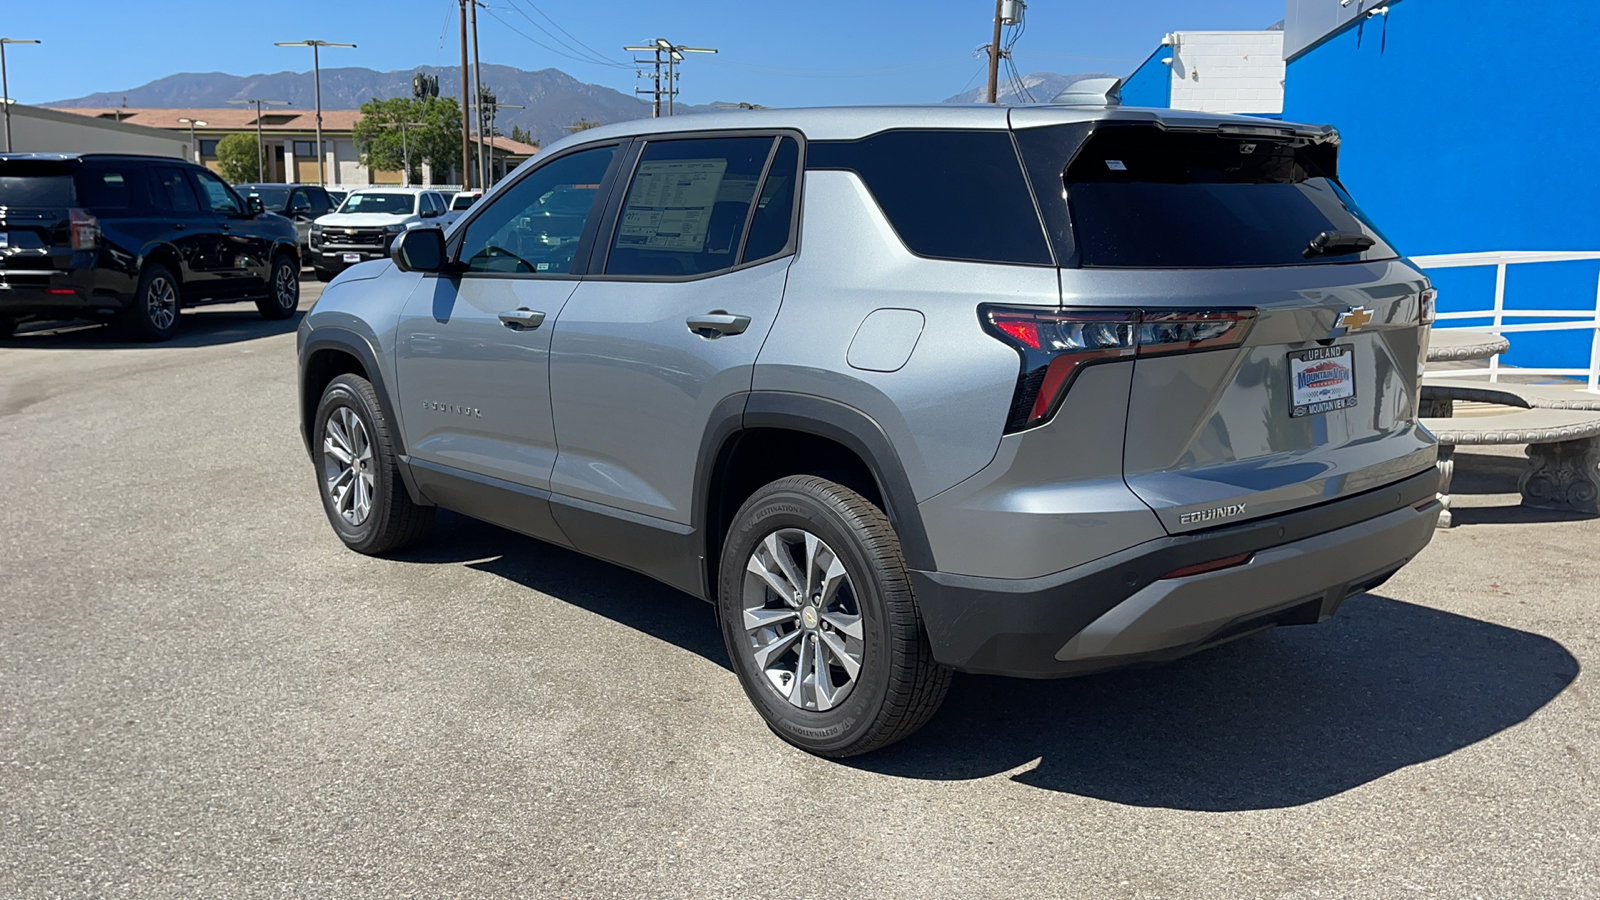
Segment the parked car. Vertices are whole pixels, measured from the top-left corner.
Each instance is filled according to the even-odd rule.
[[[344,200],[348,195],[348,191],[337,188],[327,188],[326,190],[335,209],[342,204]]]
[[[356,263],[385,257],[394,235],[426,223],[446,228],[458,215],[451,212],[441,192],[422,188],[363,188],[352,191],[333,213],[318,218],[311,226],[309,236],[312,263],[319,281],[328,281],[337,273]]]
[[[299,248],[292,223],[264,211],[260,199],[246,200],[206,168],[168,157],[103,154],[24,153],[0,155],[0,334],[11,335],[19,322],[29,319],[120,319],[132,336],[144,340],[165,340],[177,332],[182,308],[203,303],[254,300],[263,316],[276,320],[294,315],[299,301]]]
[[[1127,110],[1115,106],[768,111],[627,122],[561,140],[472,208],[450,233],[416,228],[395,239],[391,260],[362,266],[332,283],[299,327],[301,421],[327,517],[340,540],[359,553],[386,554],[421,539],[440,506],[631,568],[714,603],[733,669],[757,711],[782,739],[827,757],[869,752],[915,732],[942,702],[952,671],[1048,678],[1167,660],[1275,626],[1320,623],[1351,596],[1381,584],[1429,544],[1439,513],[1435,439],[1418,422],[1418,377],[1434,300],[1429,280],[1373,227],[1338,180],[1339,137],[1331,128],[1173,110]]]
[[[302,259],[309,256],[309,233],[314,220],[331,212],[337,205],[328,191],[318,185],[304,184],[279,184],[262,183],[235,185],[236,190],[246,197],[259,197],[267,211],[289,218],[294,224],[298,236]]]
[[[462,212],[471,208],[484,193],[480,190],[472,190],[468,191],[461,191],[454,194],[451,200],[450,209],[455,212]]]

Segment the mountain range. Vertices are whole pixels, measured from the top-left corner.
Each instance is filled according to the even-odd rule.
[[[498,131],[508,135],[514,126],[528,130],[539,143],[549,143],[567,134],[567,126],[581,119],[603,124],[648,117],[650,103],[608,87],[582,82],[557,69],[524,70],[509,66],[486,64],[482,66],[483,84],[504,104],[521,105],[526,109],[501,108],[496,123]],[[39,105],[57,107],[217,108],[247,97],[283,99],[293,108],[308,109],[315,105],[312,72],[285,72],[242,76],[219,73],[177,73],[137,87],[48,102]],[[460,69],[425,65],[416,69],[382,72],[360,67],[328,68],[321,71],[322,104],[325,109],[354,109],[374,98],[409,96],[415,71],[438,76],[441,96],[460,95]],[[1034,102],[1047,102],[1072,82],[1089,77],[1104,77],[1094,73],[1067,75],[1044,72],[1025,76],[1021,81]],[[1002,80],[1000,102],[1028,102],[1015,86]],[[983,92],[981,87],[946,99],[948,103],[980,103]],[[721,107],[716,104],[695,106],[678,104],[678,112],[710,111]]]

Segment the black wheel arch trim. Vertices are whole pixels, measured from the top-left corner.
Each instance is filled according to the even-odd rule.
[[[897,452],[880,424],[865,412],[838,401],[807,394],[760,390],[728,397],[715,408],[707,424],[696,475],[693,523],[707,545],[705,554],[707,597],[715,596],[716,574],[708,569],[716,554],[709,544],[719,530],[710,526],[711,481],[719,460],[731,442],[741,431],[763,428],[780,428],[811,434],[834,441],[855,453],[866,464],[878,487],[887,514],[898,535],[908,568],[933,570],[936,565],[912,488]]]
[[[357,359],[374,389],[385,414],[392,426],[390,430],[397,455],[402,456],[406,453],[403,436],[398,433],[398,417],[377,362],[377,354],[366,340],[354,332],[336,328],[325,328],[316,330],[299,348],[298,383],[301,413],[301,433],[309,454],[314,455],[310,444],[315,408],[321,397],[313,398],[307,395],[305,382],[307,363],[315,353],[327,350],[339,351]]]

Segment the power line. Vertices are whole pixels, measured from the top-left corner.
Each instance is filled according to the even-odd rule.
[[[512,6],[521,16],[565,48],[577,53],[585,53],[597,64],[626,69],[630,67],[605,56],[582,42],[563,28],[552,18],[530,0],[521,0],[524,2],[570,40],[578,46],[574,47],[536,21],[523,10],[518,0],[509,0]]]
[[[603,63],[565,52],[552,47],[536,39],[516,27],[499,16],[491,8],[484,11],[495,20],[526,40],[554,54],[570,60],[591,65],[602,65],[625,69],[630,68],[624,64],[607,62]]]

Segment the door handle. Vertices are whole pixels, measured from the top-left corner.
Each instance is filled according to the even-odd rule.
[[[722,336],[738,335],[746,331],[751,323],[751,317],[742,315],[731,314],[724,310],[714,310],[707,314],[692,316],[687,319],[686,323],[690,331],[704,338],[713,339]]]
[[[518,331],[537,328],[541,325],[545,317],[545,313],[541,311],[536,311],[525,308],[520,308],[513,311],[499,314],[499,318],[502,323],[513,330]]]

